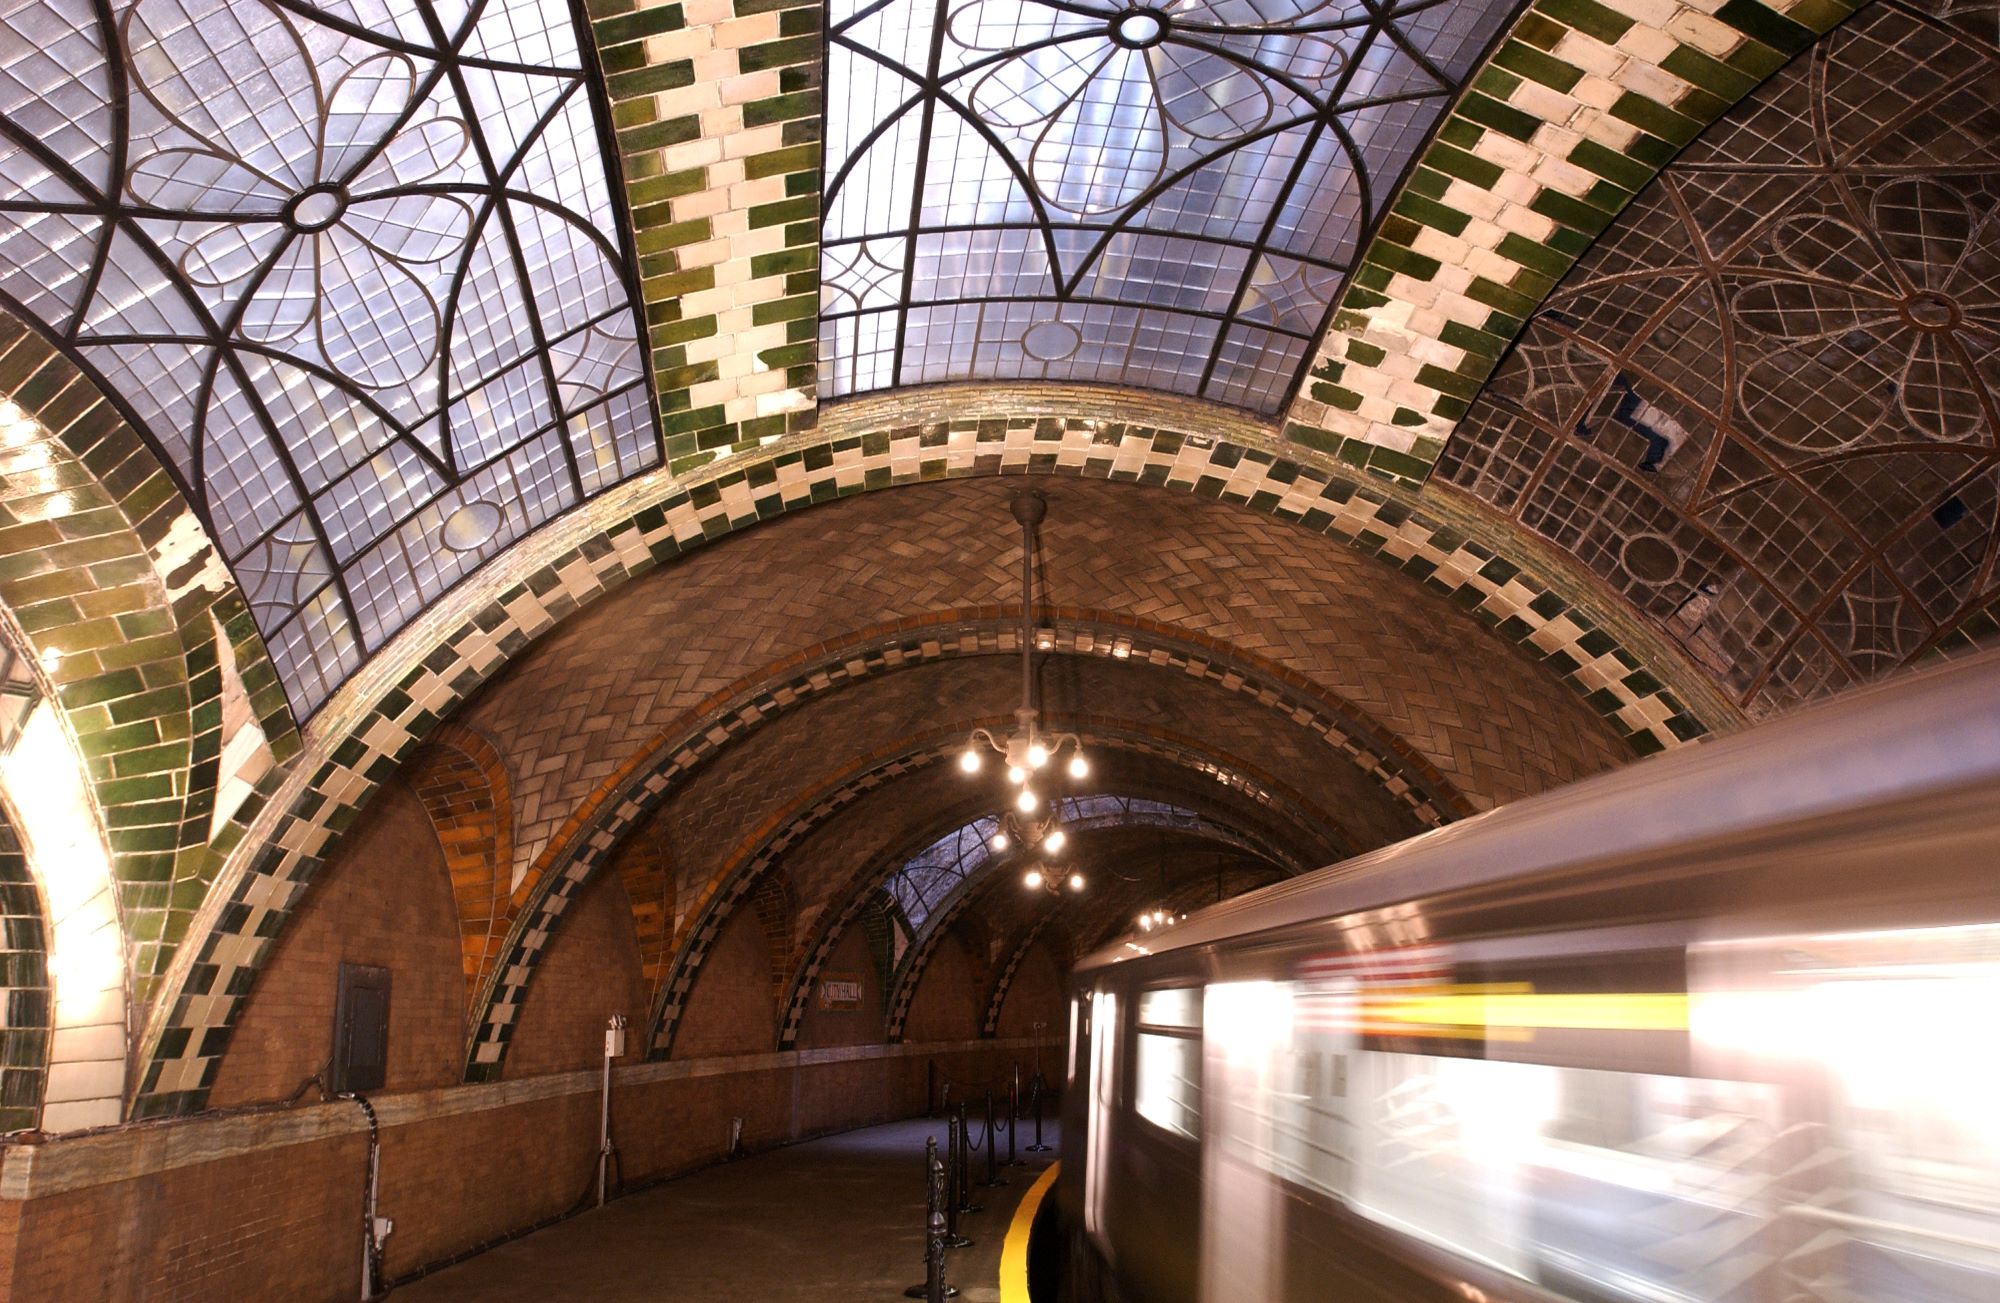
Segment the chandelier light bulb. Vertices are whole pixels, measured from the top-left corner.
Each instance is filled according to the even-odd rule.
[[[1048,749],[1042,743],[1031,743],[1027,749],[1027,759],[1030,768],[1039,769],[1045,765],[1049,758]]]
[[[992,836],[989,843],[991,849],[996,852],[1006,851],[1010,843],[1005,831],[996,831]]]
[[[1068,773],[1072,778],[1081,779],[1087,776],[1089,772],[1089,764],[1083,755],[1079,752],[1073,756],[1068,765]]]
[[[1153,921],[1150,915],[1142,913],[1139,917],[1138,921],[1140,926],[1144,930],[1150,931],[1153,926]]]
[[[1030,889],[1039,889],[1043,886],[1044,880],[1042,873],[1037,869],[1030,869],[1024,874],[1023,881],[1025,886]]]
[[[1019,785],[1025,782],[1027,775],[1026,770],[1017,765],[1010,765],[1007,772],[1008,780],[1015,785]]]
[[[1023,813],[1029,813],[1036,809],[1038,802],[1037,796],[1031,789],[1023,787],[1016,799],[1016,808]]]
[[[981,767],[981,759],[976,749],[969,746],[960,756],[959,765],[962,771],[969,774],[978,772]]]
[[[1072,873],[1068,879],[1069,889],[1074,892],[1081,892],[1085,885],[1085,879],[1081,873]]]
[[[1051,832],[1044,840],[1043,846],[1051,853],[1060,853],[1067,840],[1066,834],[1060,827]]]

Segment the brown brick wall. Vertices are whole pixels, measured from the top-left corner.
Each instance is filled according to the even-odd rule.
[[[119,1180],[88,1176],[76,1187],[0,1201],[0,1300],[240,1303],[337,1303],[358,1293],[358,1228],[367,1150],[358,1112],[350,1103],[334,1103],[246,1117],[211,1116],[47,1143],[37,1156],[38,1174],[72,1145],[96,1151],[77,1167],[134,1173]],[[379,1212],[396,1223],[384,1259],[391,1279],[455,1257],[574,1208],[593,1178],[598,1107],[595,1082],[585,1073],[564,1083],[560,1094],[479,1107],[506,1086],[468,1086],[376,1099],[383,1112]],[[620,1083],[614,1097],[614,1133],[628,1186],[695,1169],[724,1156],[732,1117],[744,1119],[744,1141],[753,1151],[825,1132],[912,1115],[924,1108],[928,1056],[919,1048],[904,1057],[787,1066],[767,1055],[707,1076]],[[940,1078],[958,1083],[1002,1081],[1022,1048],[940,1045],[935,1056]],[[221,1132],[249,1127],[257,1137],[232,1155],[157,1171],[164,1153],[215,1145]],[[315,1139],[274,1134],[306,1116],[320,1120]]]
[[[685,1059],[768,1051],[774,1046],[776,1035],[776,1003],[771,990],[772,955],[768,938],[754,909],[740,910],[722,930],[689,995],[687,1006],[672,1051],[672,1058]]]
[[[871,1042],[880,1039],[884,1017],[882,983],[863,926],[858,922],[849,926],[832,953],[821,974],[823,978],[831,974],[862,979],[861,1008],[854,1010],[821,1009],[817,991],[810,996],[798,1039],[799,1048],[806,1049]]]
[[[359,1283],[359,1225],[366,1147],[361,1135],[346,1135],[142,1175],[8,1206],[21,1227],[10,1297],[20,1303],[91,1303],[114,1300],[150,1303],[225,1303],[232,1300],[334,1301],[355,1298]]]
[[[1068,1035],[1067,1012],[1066,971],[1046,938],[1032,944],[1014,975],[1001,1008],[996,1034],[1003,1039],[1033,1035],[1032,1025],[1037,1019],[1047,1022],[1042,1035]]]
[[[912,1000],[904,1037],[909,1042],[944,1041],[977,1036],[984,1009],[980,1005],[980,987],[975,960],[962,939],[954,933],[941,938]]]
[[[622,1012],[632,1024],[643,1027],[649,1009],[632,922],[632,908],[618,875],[606,873],[586,887],[566,913],[564,925],[551,944],[518,1015],[505,1073],[512,1078],[601,1067],[604,1027],[609,1015]],[[643,1032],[629,1036],[627,1062],[643,1057]]]
[[[407,767],[407,779],[429,814],[442,849],[457,906],[468,1004],[505,934],[512,865],[512,817],[509,779],[500,755],[482,735],[449,722],[435,731]]]
[[[219,1108],[289,1096],[329,1060],[338,966],[342,961],[387,966],[392,974],[387,1091],[448,1085],[461,1080],[465,997],[458,919],[443,855],[423,807],[403,782],[388,784],[307,890],[295,921],[287,928],[247,1004],[220,1065],[210,1102]]]

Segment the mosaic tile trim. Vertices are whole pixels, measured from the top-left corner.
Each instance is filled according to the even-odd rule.
[[[1056,910],[1052,907],[1047,909],[1026,929],[1009,950],[993,982],[984,1006],[981,1035],[988,1038],[996,1036],[1001,1013],[1014,978],[1033,946],[1054,918]]]
[[[1867,2],[1852,0],[1536,0],[1510,30],[1442,123],[1352,275],[1300,393],[1286,416],[1286,437],[1348,464],[1420,484],[1427,477],[1462,415],[1528,317],[1602,230],[1677,152],[1792,56]]]
[[[0,810],[0,1134],[38,1127],[53,1030],[53,999],[47,964],[47,931],[40,894],[30,873],[20,840],[5,812]]]
[[[242,1000],[300,892],[375,785],[392,773],[407,750],[520,649],[580,606],[706,541],[828,498],[900,484],[984,474],[1077,474],[1170,487],[1248,506],[1348,543],[1423,583],[1566,680],[1639,752],[1666,749],[1710,729],[1658,675],[1702,689],[1700,678],[1664,659],[1648,668],[1589,606],[1385,484],[1366,484],[1256,443],[1253,430],[1232,438],[1084,417],[1019,416],[898,424],[735,456],[688,480],[637,482],[523,542],[380,654],[317,717],[312,752],[261,809],[201,910],[199,941],[177,954],[172,983],[153,1008],[134,1117],[162,1116],[200,1108]],[[1157,404],[1149,394],[1144,402],[1197,423],[1202,405]],[[1715,724],[1735,724],[1726,705],[1703,704]],[[1106,395],[1082,393],[1078,408],[1104,403]]]
[[[626,187],[666,453],[674,474],[698,466],[723,450],[745,448],[812,424],[816,382],[823,3],[818,0],[586,0]]]
[[[165,970],[219,863],[208,845],[223,742],[223,680],[217,648],[217,627],[226,631],[253,712],[280,761],[297,753],[301,744],[282,688],[243,598],[195,516],[145,443],[65,357],[11,316],[0,315],[0,600],[12,613],[83,757],[108,836],[137,997],[141,1002]]]
[[[886,1003],[885,1039],[892,1044],[902,1041],[910,1008],[939,944],[991,880],[989,874],[995,863],[989,862],[987,871],[961,883],[941,906],[929,917],[903,957],[894,974]],[[1252,838],[1230,831],[1226,823],[1203,818],[1200,833],[1204,838],[1221,843],[1241,846],[1267,858],[1278,858]],[[1011,980],[1012,968],[1007,969],[988,1008],[997,1021],[999,999],[1004,998],[1004,982]],[[1024,949],[1011,961],[1017,966]],[[1295,861],[1287,867],[1296,872],[1299,867]]]
[[[880,894],[882,869],[876,864],[859,872],[835,894],[842,908],[823,912],[812,942],[790,983],[780,1030],[779,1048],[792,1048],[803,1022],[812,989],[847,929]],[[910,970],[912,959],[926,966],[938,936],[972,897],[975,884],[967,881],[933,915],[900,964],[892,964],[884,975],[886,1024],[900,1037],[902,1021],[923,969]],[[960,825],[962,821],[942,820],[921,839],[913,839],[915,845],[924,845]],[[1276,860],[1291,859],[1259,844],[1257,853]],[[1211,833],[1228,828],[1227,821],[1205,820]],[[1233,831],[1227,835],[1249,846],[1257,840]],[[1232,785],[1244,790],[1235,776],[1227,776]],[[1145,743],[1131,747],[1144,752]],[[1185,754],[1173,757],[1185,763]]]

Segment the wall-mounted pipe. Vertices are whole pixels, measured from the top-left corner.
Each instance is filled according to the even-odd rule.
[[[380,1136],[377,1116],[369,1100],[360,1094],[348,1094],[341,1097],[351,1100],[360,1107],[368,1123],[368,1146],[362,1215],[363,1225],[363,1250],[360,1299],[365,1303],[377,1297],[377,1284],[382,1279],[383,1247],[393,1228],[393,1220],[377,1216],[379,1179]]]
[[[610,1134],[610,1110],[613,1061],[625,1053],[627,1018],[621,1013],[610,1016],[605,1029],[600,1124],[600,1143],[597,1159],[597,1205],[602,1208],[607,1200],[608,1172],[615,1153]]]

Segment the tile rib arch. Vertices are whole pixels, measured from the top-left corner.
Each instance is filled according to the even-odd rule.
[[[1005,726],[1006,716],[969,721],[924,740],[896,747],[888,756],[862,760],[790,803],[782,814],[765,821],[705,885],[703,897],[695,906],[696,919],[680,946],[650,1023],[650,1053],[658,1059],[669,1056],[686,1001],[711,945],[763,873],[832,816],[899,779],[945,764],[963,747],[966,726]],[[1063,727],[1079,732],[1088,747],[1146,753],[1201,772],[1276,812],[1303,836],[1333,827],[1327,817],[1269,775],[1243,771],[1241,760],[1212,753],[1195,739],[1159,735],[1132,725],[1067,716]],[[797,1031],[793,1014],[838,935],[824,926],[798,976],[791,981],[783,1010],[773,1010],[781,1046]],[[828,913],[844,926],[858,916],[871,890],[880,888],[880,864],[860,874],[836,895],[842,907]],[[965,823],[968,810],[991,810],[990,793],[983,804],[970,801],[948,820]],[[926,829],[933,840],[947,820],[940,820]],[[911,840],[905,853],[925,843]]]
[[[970,879],[925,925],[897,967],[885,999],[885,1038],[891,1043],[901,1042],[911,1007],[939,944],[952,932],[954,926],[986,893],[1004,889],[1001,865],[993,865],[975,881]],[[1197,844],[1246,850],[1254,843],[1228,831],[1226,824],[1210,823],[1198,830],[1189,830],[1188,838]],[[1307,866],[1281,858],[1272,869],[1277,876],[1290,876],[1303,871]],[[1099,897],[1087,904],[1101,907],[1106,888],[1099,874]]]
[[[813,986],[825,964],[830,960],[848,928],[861,920],[880,892],[882,871],[880,863],[872,860],[833,892],[832,900],[843,902],[839,908],[822,912],[812,937],[800,952],[783,1010],[778,1049],[793,1049],[802,1026]],[[1258,848],[1257,853],[1272,861],[1297,866],[1302,863],[1296,851],[1279,847],[1270,836],[1244,831],[1232,834],[1244,843]],[[961,816],[943,816],[921,833],[912,835],[901,853],[906,858],[910,848],[920,846],[967,822]],[[1175,804],[1192,798],[1186,794],[1157,789],[1158,798]],[[1242,828],[1242,821],[1220,816],[1210,822],[1232,829]],[[990,805],[976,808],[978,813],[990,813]],[[960,814],[976,809],[968,804]],[[896,853],[888,853],[888,859],[896,862]],[[928,928],[923,934],[927,938],[933,933]]]
[[[1708,691],[1702,676],[1559,561],[1477,513],[1296,460],[1267,428],[1206,404],[1030,386],[983,386],[980,393],[937,392],[916,408],[902,400],[855,400],[811,434],[674,479],[648,476],[607,492],[591,510],[563,517],[516,545],[507,567],[484,570],[417,619],[355,675],[318,714],[307,752],[239,830],[141,1036],[145,1066],[133,1116],[165,1116],[198,1107],[235,995],[195,1005],[180,994],[245,989],[263,958],[259,930],[280,927],[335,835],[408,748],[515,655],[571,612],[711,540],[832,498],[927,481],[1002,474],[1052,474],[1153,485],[1246,508],[1345,543],[1441,596],[1554,673],[1640,749],[1661,749],[1740,721],[1732,706]]]

